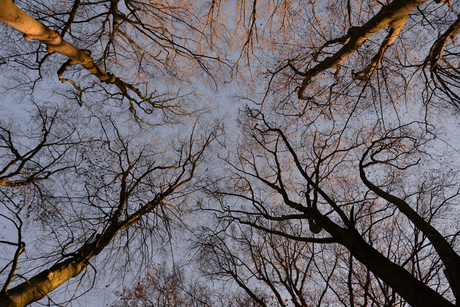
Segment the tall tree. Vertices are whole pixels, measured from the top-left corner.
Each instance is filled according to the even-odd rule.
[[[26,178],[13,182],[8,175],[5,186],[11,190],[2,191],[4,207],[2,217],[17,228],[18,243],[1,241],[2,244],[17,246],[17,250],[11,257],[11,261],[2,271],[10,272],[1,293],[0,300],[2,306],[25,306],[44,297],[59,286],[87,270],[93,258],[103,253],[108,257],[116,257],[117,253],[127,254],[125,261],[138,257],[147,257],[147,240],[158,240],[154,236],[168,231],[168,220],[181,209],[181,204],[193,190],[191,183],[198,164],[202,158],[205,150],[215,136],[215,130],[204,134],[192,132],[190,136],[163,144],[154,138],[154,132],[145,128],[140,131],[134,127],[120,127],[108,115],[105,120],[94,118],[84,124],[91,127],[91,137],[99,130],[100,139],[75,142],[74,165],[59,160],[59,146],[67,147],[70,142],[39,143],[23,153],[14,147],[14,139],[9,132],[2,138],[7,146],[2,146],[5,152],[11,151],[16,155],[2,155],[5,159],[11,156],[12,162],[7,162],[7,174]],[[29,222],[27,231],[23,229],[24,214],[38,219],[40,207],[48,214],[42,217],[42,231]],[[35,171],[29,164],[36,167],[31,152],[49,159],[47,152],[41,151],[53,151],[57,157]],[[23,242],[31,240],[31,233],[34,229],[46,235],[43,242],[38,241],[30,247]],[[26,274],[21,273],[19,268],[30,264],[35,263],[36,268]],[[43,187],[38,185],[44,178],[48,179]],[[49,129],[43,129],[44,139],[49,133]]]
[[[258,302],[242,291],[237,289],[226,289],[207,286],[201,281],[196,278],[187,278],[183,270],[175,266],[170,269],[166,263],[148,266],[146,275],[136,283],[133,289],[126,288],[122,291],[116,292],[120,299],[110,306],[115,307],[156,306],[181,307],[204,307],[217,306],[240,307],[252,307],[259,306]]]
[[[281,305],[308,306],[312,305],[377,306],[454,306],[459,298],[457,227],[449,215],[457,215],[452,206],[458,201],[457,162],[441,163],[438,155],[447,155],[456,136],[446,122],[458,116],[452,108],[458,108],[458,48],[453,40],[458,33],[458,3],[430,1],[373,1],[364,6],[361,2],[347,1],[312,3],[307,8],[290,5],[292,16],[306,16],[307,25],[303,27],[292,23],[291,33],[271,40],[280,43],[267,52],[262,48],[257,55],[268,69],[263,76],[267,81],[265,90],[247,97],[253,104],[239,115],[243,135],[238,142],[227,147],[228,154],[219,156],[227,165],[226,176],[210,178],[204,187],[210,199],[199,207],[212,213],[216,227],[206,227],[197,236],[197,246],[201,251],[204,272],[213,278],[231,278],[251,295],[258,285],[270,290]]]
[[[129,110],[135,115],[140,111],[147,113],[163,113],[167,120],[176,114],[187,114],[191,112],[184,103],[184,97],[193,93],[194,87],[191,82],[196,84],[201,77],[199,72],[213,79],[211,63],[219,63],[218,59],[212,55],[212,51],[202,47],[207,41],[201,39],[200,29],[194,28],[198,21],[186,3],[171,5],[166,2],[151,4],[133,1],[126,2],[114,1],[94,3],[90,1],[76,1],[72,3],[54,2],[55,8],[49,8],[50,3],[39,3],[25,7],[31,11],[27,13],[10,0],[1,1],[0,21],[20,31],[26,40],[36,40],[43,44],[31,52],[36,52],[38,59],[23,59],[19,61],[31,75],[31,70],[39,71],[34,84],[43,76],[44,66],[49,60],[53,53],[64,55],[67,59],[59,63],[59,68],[54,72],[62,82],[69,82],[74,86],[73,95],[80,105],[90,99],[89,95],[93,95],[96,87],[106,97],[97,99],[106,99],[128,103]],[[67,78],[63,75],[78,63],[99,82],[98,86],[73,77]],[[16,54],[5,50],[4,61],[9,64],[13,59],[29,53],[19,49]],[[6,32],[5,41],[11,40],[10,32]],[[43,24],[43,13],[48,18],[47,25]],[[180,85],[175,89],[170,88],[171,82]],[[192,74],[196,69],[197,75]],[[22,45],[26,42],[17,42]]]
[[[259,113],[250,113],[254,120],[247,124],[247,138],[238,150],[225,159],[233,173],[228,177],[207,183],[206,188],[213,198],[205,208],[216,214],[220,227],[210,229],[199,237],[207,238],[199,244],[203,254],[205,272],[211,276],[224,276],[233,278],[250,293],[252,287],[262,282],[273,291],[281,306],[292,300],[296,306],[320,305],[334,297],[345,305],[375,304],[381,306],[400,304],[401,298],[412,306],[453,306],[452,300],[456,295],[456,273],[459,257],[455,244],[458,228],[449,229],[441,221],[459,196],[457,182],[446,178],[440,170],[434,175],[426,174],[418,165],[424,161],[426,137],[411,130],[421,124],[416,122],[382,131],[374,127],[357,129],[357,120],[350,118],[350,130],[336,122],[332,130],[326,131],[325,123],[299,126],[297,131],[285,131]],[[219,209],[215,207],[215,201],[222,205]]]
[[[185,2],[181,4],[108,1],[103,3],[90,1],[18,3],[7,0],[0,2],[0,19],[3,31],[2,70],[8,77],[1,90],[13,94],[1,103],[6,107],[14,97],[21,103],[19,108],[27,109],[36,104],[39,111],[38,129],[32,126],[1,122],[1,147],[0,166],[1,172],[2,218],[7,230],[0,243],[6,247],[2,272],[5,278],[0,297],[0,306],[24,306],[43,298],[55,303],[49,292],[76,278],[74,292],[69,299],[79,295],[78,283],[95,274],[90,270],[97,267],[95,256],[119,259],[120,253],[128,255],[126,261],[112,263],[117,267],[126,270],[137,261],[145,261],[153,251],[161,249],[161,239],[168,240],[173,216],[179,216],[186,199],[193,191],[193,177],[205,151],[218,131],[205,125],[205,108],[188,97],[200,81],[192,73],[196,71],[212,79],[210,62],[219,63],[208,49],[199,50],[207,44],[195,26],[199,21]],[[126,104],[137,125],[133,125],[120,108]],[[32,117],[24,113],[20,122],[27,123]],[[64,85],[51,81],[57,75]],[[112,261],[105,261],[103,266],[108,267]],[[27,103],[32,96],[33,104]]]

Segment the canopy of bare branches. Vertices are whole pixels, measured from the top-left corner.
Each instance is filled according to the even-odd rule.
[[[97,306],[454,306],[460,305],[460,210],[460,142],[457,131],[460,120],[460,48],[456,43],[460,29],[460,2],[448,0],[375,0],[161,1],[115,0],[33,1],[0,0],[0,282],[0,306],[88,304],[89,300],[98,300]]]

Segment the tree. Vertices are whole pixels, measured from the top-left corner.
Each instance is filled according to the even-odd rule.
[[[23,198],[20,191],[3,191],[5,209],[12,217],[1,215],[17,227],[19,243],[2,241],[3,244],[17,245],[17,251],[9,264],[10,275],[2,290],[2,306],[25,306],[46,296],[60,285],[87,270],[92,258],[104,253],[106,257],[120,253],[133,257],[132,253],[146,257],[144,244],[154,235],[168,230],[161,225],[168,222],[170,211],[180,210],[180,203],[186,199],[195,170],[209,144],[216,135],[213,131],[197,136],[192,132],[185,142],[180,139],[170,145],[152,141],[152,134],[146,129],[130,134],[136,130],[132,127],[120,127],[108,116],[106,120],[94,118],[99,126],[101,138],[77,143],[76,163],[70,166],[76,172],[62,172],[67,168],[56,158],[49,163],[58,167],[56,171],[45,171],[51,166],[45,166],[41,173],[50,174],[60,174],[43,187],[36,187],[40,177],[27,165],[33,162],[30,152],[42,150],[51,146],[58,147],[59,143],[42,143],[8,164],[18,166],[6,175],[25,175],[26,179],[20,182],[33,184],[37,195]],[[43,232],[55,237],[55,241],[49,240],[44,252],[37,247],[32,248],[25,259],[21,257],[26,245],[21,239],[24,234],[21,211],[29,210],[27,215],[39,213],[33,206],[41,206],[51,214],[44,218]],[[35,263],[40,270],[32,270],[32,277],[27,277],[18,272],[18,264]],[[4,146],[5,151],[15,152],[11,138],[2,138],[8,146]],[[23,184],[16,184],[6,181],[9,188],[22,188]],[[96,132],[97,125],[92,127],[92,133]],[[25,281],[17,285],[19,277]],[[45,137],[50,131],[43,129]],[[91,126],[91,121],[84,124]],[[147,140],[143,145],[141,139]],[[12,283],[13,276],[17,282]]]
[[[1,306],[24,306],[45,297],[54,304],[50,292],[76,277],[75,288],[69,299],[79,295],[79,283],[92,274],[90,268],[96,269],[96,258],[127,255],[126,260],[115,264],[126,271],[136,261],[144,261],[154,249],[161,249],[161,239],[168,240],[172,218],[180,213],[186,199],[193,191],[193,178],[198,164],[218,131],[205,125],[206,110],[191,106],[186,97],[194,88],[179,85],[190,84],[192,67],[199,67],[206,73],[211,72],[208,63],[217,60],[196,50],[204,44],[191,40],[199,35],[187,5],[171,6],[167,3],[108,2],[75,1],[71,3],[22,3],[22,10],[12,0],[0,1],[0,20],[5,24],[2,65],[18,72],[3,85],[3,90],[21,98],[24,108],[31,108],[27,101],[31,96],[42,118],[42,130],[5,123],[1,130],[1,152],[2,217],[9,230],[17,232],[17,242],[12,241],[10,235],[0,242],[15,249],[6,249],[2,274],[6,274],[0,301]],[[69,82],[74,89],[58,86],[48,89],[49,70],[63,82]],[[126,102],[138,126],[132,125],[119,106]],[[27,40],[37,40],[39,44],[29,44],[21,38],[16,41],[10,26],[22,32]],[[31,246],[35,231],[43,235],[44,239]],[[74,74],[70,79],[63,76],[73,70]],[[83,66],[83,72],[75,68],[77,64]],[[106,259],[103,266],[109,267],[111,262]],[[103,46],[93,47],[96,42],[103,42]],[[56,122],[64,123],[55,131]],[[31,116],[24,115],[23,121],[27,122]],[[178,86],[169,92],[174,81]],[[73,107],[68,100],[79,103]],[[44,92],[53,93],[48,98]]]
[[[1,1],[0,21],[22,32],[27,40],[37,40],[45,45],[46,53],[41,46],[36,51],[39,60],[27,62],[24,58],[19,62],[29,70],[37,70],[39,75],[33,82],[35,84],[42,77],[43,65],[54,52],[67,57],[56,71],[60,81],[72,83],[74,90],[74,97],[80,105],[88,99],[88,93],[93,93],[95,85],[85,86],[63,76],[74,65],[79,64],[100,82],[101,90],[107,99],[122,102],[128,102],[130,111],[136,116],[139,110],[148,114],[158,110],[168,119],[175,114],[188,114],[183,98],[194,90],[185,87],[186,82],[192,81],[191,71],[196,68],[211,77],[211,68],[208,62],[219,62],[208,54],[199,54],[200,43],[194,41],[199,32],[194,26],[188,5],[172,6],[166,3],[149,4],[133,1],[122,4],[118,1],[95,3],[78,0],[72,3],[64,3],[48,10],[48,3],[39,3],[38,7],[42,6],[51,20],[51,25],[59,30],[54,30],[40,22],[42,12],[35,7],[28,7],[36,18],[28,14],[15,5],[12,0]],[[185,89],[173,92],[163,91],[173,81]],[[80,45],[90,46],[99,41],[103,46],[90,50],[78,47]],[[10,60],[23,54],[10,54],[7,50],[5,59]],[[197,32],[197,35],[188,35],[187,32]],[[127,81],[123,81],[118,75],[122,75]],[[64,39],[68,35],[71,42]],[[102,84],[113,85],[106,88]],[[192,82],[197,82],[196,76]],[[138,65],[143,62],[147,65]]]
[[[149,267],[145,278],[137,283],[133,290],[125,289],[119,295],[121,300],[112,306],[171,306],[196,306],[193,302],[195,301],[203,306],[211,306],[210,298],[205,295],[207,291],[203,288],[185,284],[183,271],[174,267],[168,272],[166,262],[151,268]]]
[[[451,128],[443,123],[457,105],[458,75],[457,47],[447,42],[458,34],[457,6],[424,1],[372,2],[365,8],[353,0],[314,6],[312,1],[310,24],[291,34],[286,43],[280,42],[275,58],[261,51],[259,58],[273,59],[272,68],[266,72],[267,86],[263,94],[246,97],[259,105],[251,105],[240,115],[243,134],[237,147],[233,144],[226,146],[228,154],[219,156],[228,166],[224,177],[210,177],[203,187],[211,199],[200,207],[210,212],[217,226],[207,227],[197,235],[197,247],[205,261],[204,272],[215,279],[231,278],[248,293],[254,295],[254,287],[262,285],[271,291],[281,305],[308,306],[312,305],[377,306],[453,306],[458,299],[459,291],[456,273],[460,264],[457,241],[458,229],[448,217],[458,199],[456,163],[445,165],[438,160],[443,148],[453,147]],[[426,24],[437,31],[434,35],[424,33],[422,41],[419,33]],[[329,20],[334,16],[334,28]]]
[[[250,284],[263,281],[274,292],[280,305],[286,304],[286,295],[298,306],[321,305],[330,300],[330,292],[345,305],[360,305],[372,302],[379,306],[400,304],[401,298],[412,306],[453,305],[430,287],[434,288],[451,299],[449,292],[455,297],[455,279],[449,275],[454,270],[458,256],[454,246],[458,228],[442,234],[432,226],[437,225],[444,233],[448,230],[440,223],[449,207],[458,197],[458,188],[440,173],[429,176],[419,169],[411,174],[407,169],[416,168],[423,154],[419,154],[425,142],[423,135],[415,135],[409,127],[418,123],[383,131],[383,135],[369,136],[366,128],[361,128],[356,138],[345,129],[341,131],[315,131],[316,125],[302,127],[288,136],[280,128],[275,128],[261,115],[253,115],[255,120],[247,124],[250,129],[245,143],[232,158],[226,158],[234,173],[224,180],[218,180],[213,185],[207,184],[209,193],[221,205],[220,209],[208,207],[218,217],[220,227],[208,231],[208,237],[200,243],[208,275],[232,277],[251,294]],[[367,174],[374,168],[375,175],[370,180]],[[309,132],[314,137],[306,138]],[[381,281],[390,287],[382,286]]]
[[[28,108],[27,100],[32,97],[43,119],[42,129],[32,133],[23,126],[2,126],[1,169],[3,212],[1,216],[9,230],[17,232],[17,243],[8,236],[1,243],[14,249],[4,252],[5,267],[0,271],[6,275],[0,302],[2,306],[25,306],[44,297],[55,303],[48,293],[77,276],[74,293],[69,299],[79,295],[79,283],[92,274],[90,268],[97,268],[95,257],[128,255],[126,261],[114,263],[120,268],[128,269],[136,261],[144,261],[153,250],[161,249],[161,238],[168,240],[173,215],[179,215],[186,199],[193,191],[193,178],[196,168],[218,131],[203,124],[206,111],[191,105],[186,96],[193,92],[190,81],[196,82],[191,73],[197,67],[210,76],[210,62],[218,62],[214,57],[197,53],[206,41],[198,42],[200,35],[187,4],[172,6],[167,3],[152,3],[111,1],[95,3],[90,1],[21,3],[22,10],[11,0],[0,1],[0,21],[4,22],[2,65],[18,72],[2,85],[5,92],[12,92],[23,101],[23,107]],[[50,72],[62,81],[70,83],[74,88],[54,86],[50,97],[46,97]],[[133,126],[118,107],[126,103],[138,126]],[[39,44],[28,44],[22,37],[16,40],[10,26],[18,30],[29,40],[37,40]],[[54,132],[55,122],[68,122],[67,131]],[[34,230],[45,238],[31,246]],[[69,100],[85,106],[80,110],[70,104]],[[181,136],[170,136],[180,126]],[[109,267],[112,261],[106,260],[103,266]],[[83,67],[83,72],[76,68],[77,64]],[[72,78],[64,77],[72,71]]]

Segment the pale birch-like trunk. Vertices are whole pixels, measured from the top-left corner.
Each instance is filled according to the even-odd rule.
[[[112,239],[117,235],[119,231],[127,227],[140,217],[140,215],[132,219],[121,223],[114,222],[102,235],[97,235],[93,241],[84,245],[79,249],[69,258],[52,266],[52,267],[41,272],[17,286],[0,295],[0,307],[19,307],[26,306],[41,299],[60,286],[64,283],[80,274],[87,266],[90,260],[102,252],[105,247],[109,245]]]

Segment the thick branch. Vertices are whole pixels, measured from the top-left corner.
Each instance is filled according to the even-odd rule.
[[[49,53],[57,52],[62,54],[70,59],[58,70],[58,76],[62,82],[69,81],[61,76],[67,68],[74,64],[80,64],[88,71],[95,76],[102,82],[108,84],[112,84],[118,87],[122,94],[130,100],[130,103],[135,102],[139,107],[144,102],[150,104],[152,108],[158,107],[158,101],[153,99],[161,96],[146,96],[142,94],[140,90],[131,84],[127,83],[95,64],[89,50],[80,50],[62,38],[60,34],[52,30],[30,16],[15,5],[12,0],[0,0],[0,22],[3,22],[22,32],[27,40],[36,39],[45,44],[48,48]],[[137,101],[129,96],[128,90],[132,91],[139,97],[141,101]]]
[[[370,147],[363,156],[360,162],[360,177],[364,184],[372,191],[376,194],[394,205],[419,229],[423,232],[430,241],[446,267],[447,271],[447,275],[453,292],[456,298],[460,298],[460,275],[457,273],[460,272],[460,257],[445,238],[431,225],[426,221],[408,204],[403,200],[395,196],[384,191],[372,183],[367,179],[363,164],[365,158],[371,147]]]
[[[298,169],[307,181],[334,209],[341,217],[343,221],[348,227],[348,229],[340,226],[328,217],[315,210],[309,210],[309,216],[338,242],[349,250],[352,255],[363,264],[379,278],[401,295],[411,306],[453,306],[453,304],[446,300],[444,297],[416,278],[401,266],[394,263],[382,254],[363,239],[361,235],[354,227],[353,222],[348,219],[340,208],[305,172],[304,168],[300,164],[295,151],[291,146],[286,136],[278,129],[269,129],[278,133],[282,138]],[[456,270],[451,274],[455,274]]]
[[[78,49],[74,46],[66,41],[56,32],[50,29],[24,12],[15,5],[12,0],[0,0],[0,7],[3,7],[0,11],[0,21],[5,23],[22,32],[27,40],[36,39],[47,45],[49,53],[58,52],[66,56],[74,62],[79,64],[101,80],[102,82],[109,83],[113,77],[97,65],[94,62],[88,51],[83,51]]]
[[[361,47],[362,44],[369,38],[381,30],[387,27],[394,29],[396,34],[402,28],[406,21],[410,12],[429,0],[394,0],[362,26],[350,29],[348,34],[344,38],[340,38],[337,42],[343,42],[344,46],[333,55],[324,59],[314,67],[308,70],[302,75],[306,76],[298,90],[298,99],[307,99],[303,94],[311,79],[323,71],[330,68],[336,68],[338,64]],[[384,52],[395,38],[391,34],[383,43],[379,53]],[[377,59],[382,57],[378,55]]]
[[[358,234],[354,231],[340,227],[326,216],[319,216],[314,219],[320,223],[327,232],[341,244],[347,248],[354,257],[362,263],[379,278],[392,288],[412,306],[424,306],[428,307],[437,306],[454,306],[441,295],[417,279],[402,267],[394,263],[370,245]]]
[[[402,28],[402,24],[400,27],[396,28],[391,28],[389,33],[382,43],[376,55],[372,58],[371,62],[362,72],[358,73],[356,78],[362,80],[367,80],[380,63],[382,59],[384,54],[393,41],[397,38]]]
[[[56,264],[49,269],[45,270],[23,283],[0,295],[0,307],[13,307],[25,306],[39,300],[58,287],[70,279],[79,275],[87,266],[90,260],[102,252],[110,243],[115,236],[122,230],[130,226],[161,203],[165,196],[158,198],[148,204],[130,216],[122,222],[113,221],[111,225],[101,234],[96,235],[94,240],[85,244],[74,253],[73,256],[62,262]]]
[[[442,59],[444,50],[448,40],[450,39],[454,40],[454,38],[460,31],[460,14],[458,19],[450,26],[448,30],[441,35],[435,42],[431,48],[430,52],[425,61],[425,63],[430,63],[431,69],[434,69],[438,62]]]

